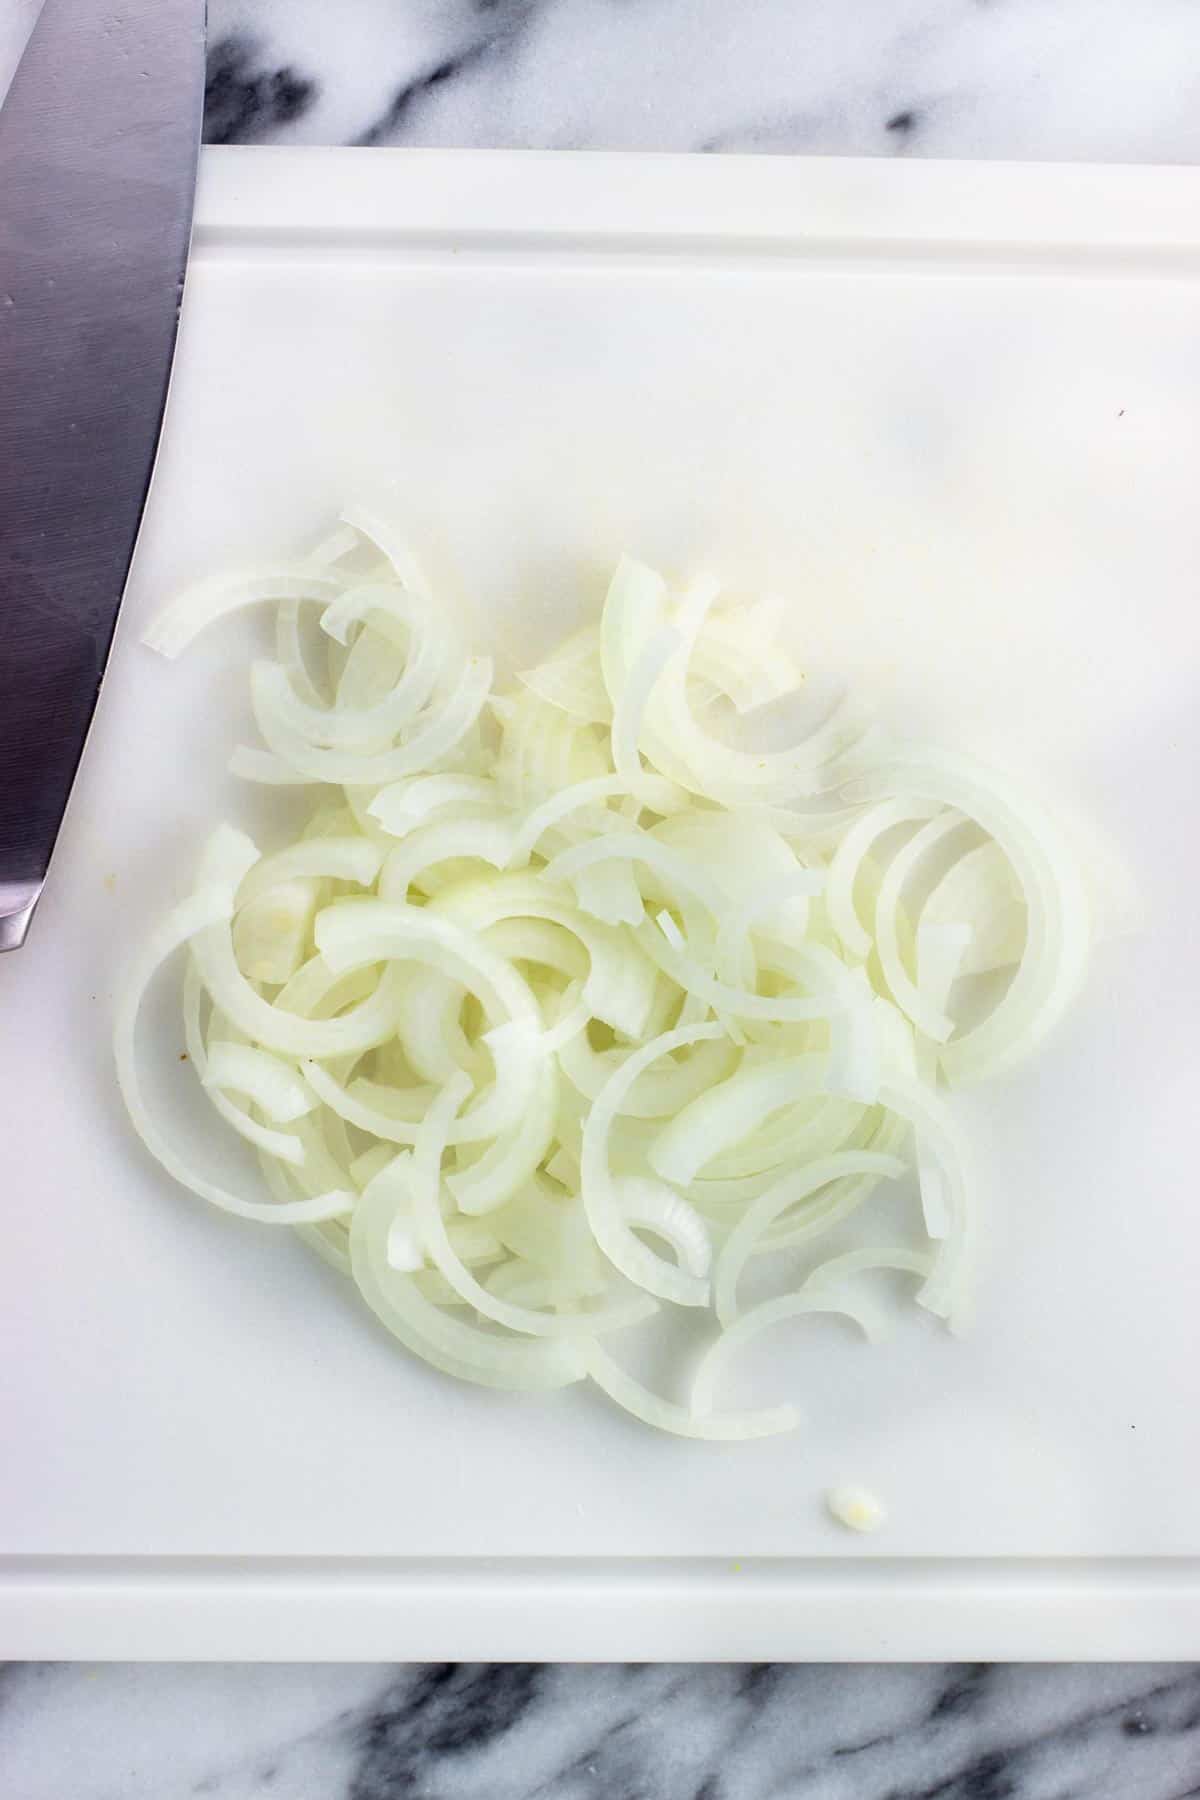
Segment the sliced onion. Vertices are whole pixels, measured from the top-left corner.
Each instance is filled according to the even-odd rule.
[[[881,1085],[880,1102],[914,1127],[920,1157],[935,1159],[940,1178],[938,1191],[948,1217],[944,1232],[937,1246],[933,1268],[919,1295],[919,1303],[960,1330],[966,1320],[969,1297],[968,1290],[975,1235],[975,1211],[972,1195],[969,1148],[961,1128],[947,1104],[934,1092],[914,1079],[891,1078]]]
[[[267,895],[277,886],[302,878],[337,879],[368,888],[375,882],[384,859],[382,850],[363,838],[321,837],[303,840],[285,850],[259,860],[244,879],[238,893],[238,908]]]
[[[576,899],[582,913],[610,927],[635,926],[644,918],[644,902],[629,861],[601,858],[579,870],[574,882]]]
[[[414,828],[387,857],[379,882],[380,898],[401,902],[407,900],[411,885],[426,886],[422,878],[429,869],[450,861],[481,861],[498,870],[504,868],[511,857],[514,832],[511,824],[498,818],[473,818],[443,820]]]
[[[923,824],[893,858],[879,888],[875,912],[875,937],[881,968],[893,1001],[929,1039],[942,1044],[954,1031],[954,1022],[941,1008],[930,1006],[927,998],[906,970],[900,944],[899,914],[904,891],[919,864],[963,824],[961,815],[949,809]]]
[[[144,995],[162,963],[197,936],[226,922],[232,915],[233,896],[230,884],[201,887],[177,908],[150,937],[126,978],[118,1007],[114,1037],[117,1077],[126,1108],[139,1138],[159,1163],[180,1185],[224,1211],[255,1221],[277,1224],[312,1223],[352,1210],[355,1194],[339,1190],[308,1199],[279,1203],[245,1198],[208,1179],[194,1167],[153,1120],[142,1095],[136,1060],[136,1025]]]
[[[750,1412],[732,1412],[702,1416],[655,1395],[618,1365],[604,1350],[594,1344],[587,1350],[587,1372],[593,1383],[620,1407],[645,1423],[674,1435],[703,1440],[737,1442],[778,1435],[794,1430],[800,1420],[796,1409],[787,1405]]]
[[[511,965],[492,953],[479,938],[465,931],[443,916],[421,909],[380,900],[338,902],[319,913],[314,931],[318,948],[330,968],[339,973],[396,959],[427,964],[474,989],[502,1023],[502,1018],[525,1018],[536,1024],[539,1016],[528,985]]]
[[[413,1214],[433,1261],[455,1291],[484,1316],[517,1332],[543,1337],[586,1336],[635,1324],[653,1315],[656,1305],[642,1295],[589,1312],[570,1314],[543,1313],[502,1300],[474,1279],[453,1247],[439,1206],[440,1166],[448,1124],[469,1091],[469,1081],[457,1077],[438,1095],[422,1123],[412,1161]]]
[[[583,871],[618,859],[645,865],[659,881],[669,896],[681,894],[697,901],[717,918],[724,912],[725,902],[720,888],[705,871],[694,862],[645,832],[615,832],[563,851],[547,865],[546,875],[551,881],[574,882]]]
[[[834,1153],[781,1178],[747,1207],[729,1235],[718,1259],[714,1288],[714,1303],[719,1322],[729,1326],[737,1316],[736,1289],[741,1272],[767,1228],[793,1207],[848,1176],[868,1175],[881,1179],[895,1179],[904,1173],[905,1166],[898,1158],[867,1151]]]
[[[648,1153],[651,1166],[664,1179],[686,1187],[716,1158],[753,1135],[770,1115],[799,1099],[821,1094],[826,1070],[823,1057],[809,1055],[744,1066],[728,1079],[707,1089],[675,1116],[656,1137]]]
[[[494,771],[501,800],[523,812],[553,794],[578,783],[610,772],[600,735],[528,694],[509,704],[502,714],[502,738]]]
[[[303,773],[281,757],[255,747],[242,745],[235,748],[228,761],[228,772],[238,778],[271,787],[300,787],[320,785],[321,778]]]
[[[730,805],[745,800],[783,801],[812,791],[817,772],[846,747],[847,737],[840,720],[834,716],[800,744],[787,751],[757,754],[729,747],[699,728],[692,713],[687,692],[687,673],[693,647],[716,595],[715,586],[705,585],[696,590],[696,604],[677,615],[681,645],[667,663],[657,683],[649,710],[650,729],[644,748],[650,761],[677,780],[680,764],[688,775],[683,784]],[[613,600],[611,588],[606,613]]]
[[[294,673],[275,664],[257,665],[252,675],[257,707],[283,731],[314,746],[336,750],[372,751],[388,745],[402,730],[409,726],[429,700],[445,663],[443,646],[429,630],[421,630],[421,615],[398,601],[395,591],[375,585],[348,591],[324,611],[321,627],[341,644],[351,623],[376,617],[383,607],[417,637],[415,649],[407,658],[402,672],[384,695],[369,704],[347,705],[345,683],[340,687],[337,705],[318,704],[296,689]]]
[[[698,1419],[707,1418],[711,1413],[715,1385],[733,1356],[746,1342],[777,1323],[800,1316],[827,1315],[847,1317],[858,1326],[869,1342],[877,1342],[883,1333],[882,1318],[860,1299],[826,1297],[822,1294],[797,1293],[764,1302],[731,1324],[705,1355],[695,1375],[691,1397],[691,1412]]]
[[[149,942],[117,1009],[117,1072],[136,1130],[181,1184],[234,1214],[294,1226],[319,1255],[351,1278],[392,1335],[440,1371],[488,1386],[537,1390],[589,1379],[637,1417],[679,1435],[737,1441],[793,1427],[794,1408],[713,1416],[713,1384],[741,1344],[786,1317],[841,1311],[874,1336],[881,1323],[853,1283],[881,1269],[917,1276],[919,1304],[962,1329],[976,1232],[966,1142],[937,1085],[1005,1069],[1039,1043],[1073,995],[1094,927],[1075,861],[1036,803],[968,758],[896,745],[842,702],[822,719],[794,692],[803,678],[774,640],[784,601],[728,606],[707,574],[673,595],[660,575],[627,557],[617,566],[600,615],[502,695],[491,693],[491,663],[469,658],[388,508],[357,506],[299,563],[194,591],[153,625],[147,641],[172,656],[212,621],[264,600],[275,600],[275,658],[253,663],[250,694],[265,747],[236,750],[230,769],[259,784],[319,789],[299,839],[264,859],[245,834],[223,827],[206,846],[196,890]],[[266,1195],[258,1201],[210,1182],[146,1111],[133,1053],[141,999],[161,960],[183,948],[186,1053],[216,1115],[258,1151]],[[824,1238],[904,1166],[914,1144],[926,1241],[914,1246],[866,1243],[820,1262],[799,1289],[735,1317],[741,1270]],[[701,1364],[690,1409],[657,1396],[610,1357],[599,1336],[650,1317],[662,1302],[715,1311],[724,1333]],[[1010,968],[1012,983],[983,1021],[957,1029],[949,1000],[959,974]],[[983,838],[934,880],[925,875],[963,830]],[[782,751],[775,745],[792,720],[805,735]]]
[[[441,1307],[425,1297],[414,1274],[394,1271],[388,1261],[388,1240],[396,1209],[395,1199],[383,1191],[373,1202],[364,1193],[354,1210],[349,1237],[352,1275],[365,1301],[386,1329],[417,1356],[448,1374],[481,1385],[514,1390],[556,1389],[581,1379],[586,1371],[585,1353],[567,1342],[500,1336],[449,1316]]]
[[[209,1055],[201,1024],[204,989],[190,959],[184,976],[183,1014],[187,1054],[194,1072],[204,1086],[214,1110],[246,1141],[255,1147],[260,1156],[291,1167],[301,1167],[307,1162],[306,1147],[296,1132],[280,1131],[259,1122],[208,1079]],[[280,1197],[290,1200],[293,1196],[288,1188]],[[214,1048],[224,1047],[225,1040],[221,1040]]]
[[[724,917],[717,934],[715,946],[715,968],[721,980],[732,987],[755,982],[756,974],[750,937],[752,927],[786,911],[786,929],[789,939],[804,939],[808,925],[810,897],[821,892],[824,886],[824,872],[800,869],[766,882]],[[679,952],[685,948],[681,941],[671,945]]]
[[[310,950],[312,924],[319,904],[320,883],[310,878],[277,882],[247,902],[241,902],[231,930],[236,964],[249,980],[282,987],[294,976],[305,961]]]
[[[458,685],[441,706],[420,718],[411,736],[401,745],[368,753],[315,747],[281,717],[278,704],[286,676],[273,663],[257,662],[251,670],[251,690],[256,722],[269,749],[300,773],[317,781],[337,783],[385,784],[423,770],[456,747],[475,723],[491,688],[492,668],[487,658],[477,658],[470,661]]]
[[[529,812],[516,832],[511,860],[514,867],[526,862],[544,835],[571,815],[587,807],[591,821],[605,829],[615,829],[618,821],[600,804],[616,797],[635,797],[641,806],[660,812],[673,809],[679,802],[681,790],[659,777],[637,774],[632,786],[623,775],[613,774],[578,782],[551,796]]]
[[[638,748],[643,734],[646,711],[652,692],[669,660],[679,651],[682,642],[679,632],[671,627],[665,627],[652,635],[646,642],[621,682],[619,694],[615,696],[611,735],[612,760],[617,774],[633,789],[644,775]]]
[[[522,684],[545,702],[558,708],[582,723],[609,725],[612,717],[612,703],[605,687],[600,660],[600,635],[598,627],[586,627],[569,638],[548,658],[518,676]]]
[[[825,899],[829,918],[847,952],[863,960],[871,953],[873,936],[863,925],[855,906],[854,891],[862,866],[879,838],[899,825],[925,821],[941,810],[935,802],[904,799],[885,800],[856,821],[842,839],[830,865]]]
[[[533,1063],[527,1099],[518,1119],[493,1140],[481,1156],[448,1176],[446,1183],[460,1210],[470,1218],[489,1213],[525,1187],[552,1146],[557,1115],[558,1072],[554,1060],[540,1053],[538,1036],[530,1032],[528,1053]]]
[[[684,1062],[664,1059],[665,1066],[644,1069],[620,1100],[619,1116],[641,1119],[656,1119],[672,1116],[728,1074],[738,1054],[733,1043],[714,1037],[714,1041],[699,1042]],[[635,1052],[625,1046],[602,1052],[593,1051],[585,1034],[578,1034],[560,1047],[559,1057],[562,1070],[579,1094],[594,1102],[610,1078]]]
[[[239,1093],[256,1105],[275,1123],[288,1123],[311,1112],[317,1103],[316,1096],[292,1067],[270,1053],[248,1045],[219,1042],[208,1045],[207,1062],[202,1078],[206,1087]]]
[[[544,878],[537,879],[518,874],[501,877],[488,885],[466,884],[438,895],[429,911],[481,932],[507,918],[539,918],[559,925],[579,940],[588,954],[591,969],[582,994],[593,1015],[633,1039],[644,1034],[654,1001],[656,976],[653,966],[616,931],[586,917]]]
[[[404,837],[409,831],[443,813],[467,811],[469,815],[496,810],[497,800],[494,782],[484,776],[453,772],[410,776],[381,789],[366,809],[391,836]]]
[[[646,1291],[682,1305],[705,1305],[709,1297],[706,1282],[655,1255],[636,1238],[623,1216],[620,1197],[609,1170],[609,1139],[620,1105],[639,1074],[671,1051],[721,1035],[718,1026],[701,1025],[664,1034],[630,1056],[610,1079],[593,1104],[584,1126],[581,1165],[581,1186],[585,1209],[597,1244],[618,1271]]]
[[[358,501],[343,507],[340,517],[341,524],[350,528],[373,545],[387,561],[400,584],[431,607],[435,604],[435,597],[424,571],[397,522],[365,501]]]
[[[1014,966],[1021,960],[1026,940],[1026,906],[1005,854],[995,842],[988,840],[965,853],[941,878],[921,910],[919,931],[958,929],[967,933],[967,944],[960,961],[961,974],[985,973]]]
[[[930,1273],[934,1259],[929,1253],[911,1250],[901,1246],[854,1250],[827,1260],[811,1272],[804,1284],[805,1289],[811,1290],[835,1285],[858,1274],[888,1270],[909,1273],[925,1278]]]
[[[641,1176],[624,1176],[616,1178],[615,1185],[619,1206],[625,1220],[629,1225],[647,1230],[665,1240],[675,1252],[679,1265],[700,1281],[706,1278],[712,1265],[712,1247],[708,1229],[701,1217],[680,1195],[664,1183],[653,1181]]]
[[[988,833],[1005,854],[1025,900],[1028,921],[1025,952],[1005,996],[983,1022],[946,1045],[940,1063],[948,1079],[954,1083],[997,1074],[1030,1054],[1058,1021],[1079,986],[1091,941],[1091,923],[1086,889],[1070,851],[1031,798],[966,756],[930,752],[913,754],[890,766],[885,774],[863,778],[864,788],[880,785],[902,789],[910,804],[954,806]]]
[[[743,1019],[790,1023],[805,1023],[818,1019],[828,1019],[845,1009],[845,999],[840,986],[829,985],[825,992],[806,996],[769,996],[728,985],[715,977],[687,953],[674,950],[658,929],[648,924],[638,930],[638,940],[649,957],[687,993],[695,995],[722,1015]]]
[[[142,643],[171,660],[183,652],[203,630],[245,608],[269,602],[308,601],[328,602],[343,591],[346,580],[331,570],[300,565],[200,583],[187,590],[156,616],[143,636]]]
[[[242,974],[235,959],[230,924],[222,920],[197,933],[192,940],[192,953],[208,991],[223,1013],[255,1042],[271,1050],[297,1057],[324,1057],[364,1051],[383,1042],[395,1033],[399,1014],[400,994],[397,970],[387,968],[370,996],[335,1019],[303,1020],[262,998]]]

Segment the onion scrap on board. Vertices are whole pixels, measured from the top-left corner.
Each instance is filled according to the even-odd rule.
[[[351,1280],[384,1327],[412,1353],[449,1375],[499,1389],[549,1389],[589,1380],[640,1420],[686,1437],[741,1441],[792,1429],[796,1408],[722,1409],[717,1388],[742,1345],[783,1319],[833,1313],[874,1341],[885,1328],[870,1282],[882,1270],[913,1278],[917,1305],[957,1328],[968,1310],[976,1216],[969,1146],[946,1089],[1005,1071],[1039,1046],[1077,992],[1093,932],[1086,891],[1072,854],[1037,802],[968,756],[887,739],[843,702],[783,746],[754,744],[755,726],[785,708],[804,678],[776,639],[771,603],[727,603],[709,580],[672,592],[659,574],[626,556],[615,570],[599,617],[499,694],[489,660],[469,653],[391,521],[359,506],[299,562],[194,589],[161,614],[144,641],[174,658],[205,628],[248,606],[274,606],[275,656],[253,662],[249,683],[261,745],[236,749],[230,768],[252,782],[311,789],[312,813],[298,839],[268,854],[230,824],[209,838],[193,890],[148,939],[123,989],[114,1036],[119,1083],[137,1134],[174,1180],[227,1213],[291,1229]],[[163,962],[183,953],[183,1025],[190,1063],[217,1115],[254,1150],[262,1178],[244,1192],[209,1179],[143,1096],[136,1039],[143,998]],[[686,1405],[652,1392],[620,1359],[620,1335],[668,1308],[713,1322]],[[915,1239],[869,1226],[876,1190],[911,1175],[920,1201]],[[982,977],[991,1002],[966,1017],[955,996]]]

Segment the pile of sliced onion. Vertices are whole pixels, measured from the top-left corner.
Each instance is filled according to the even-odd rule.
[[[1009,1068],[1045,1038],[1076,991],[1092,934],[1084,886],[1060,835],[1029,796],[964,756],[885,740],[840,706],[785,748],[752,747],[756,710],[780,705],[803,677],[773,637],[774,609],[723,604],[712,582],[672,592],[661,576],[626,557],[616,569],[601,615],[498,695],[489,663],[461,645],[412,554],[387,520],[358,507],[306,558],[184,594],[145,640],[168,657],[240,607],[275,606],[275,657],[253,663],[249,686],[263,745],[236,750],[231,767],[248,780],[313,789],[310,822],[297,840],[267,854],[227,824],[206,845],[195,890],[150,937],[122,995],[116,1031],[117,1074],[135,1130],[182,1186],[238,1217],[291,1226],[352,1281],[385,1328],[419,1358],[460,1379],[513,1390],[590,1381],[640,1420],[686,1436],[734,1441],[790,1429],[795,1409],[719,1410],[714,1388],[744,1343],[783,1319],[840,1313],[873,1340],[883,1319],[870,1285],[883,1272],[915,1276],[917,1303],[954,1326],[967,1313],[975,1210],[965,1137],[943,1088]],[[190,1064],[221,1122],[250,1145],[263,1176],[243,1193],[209,1179],[143,1097],[135,1038],[143,998],[161,963],[182,951],[184,1032]],[[713,1334],[685,1403],[649,1391],[620,1356],[621,1333],[672,1307],[710,1316]],[[912,1174],[912,1230],[871,1226],[873,1194]],[[992,995],[982,1014],[961,995],[980,976]],[[743,1306],[752,1277],[776,1290]]]

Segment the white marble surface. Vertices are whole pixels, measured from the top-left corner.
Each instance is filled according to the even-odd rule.
[[[13,1666],[0,1673],[0,1794],[7,1800],[168,1800],[203,1794],[226,1800],[526,1800],[1110,1800],[1181,1800],[1200,1795],[1200,1667],[582,1668]],[[1193,162],[1200,154],[1200,4],[1187,0],[212,0],[208,135],[212,141],[590,147]],[[0,93],[38,1],[0,0]]]
[[[651,1667],[428,1665],[416,1667],[124,1666],[16,1667],[0,1680],[0,1792],[12,1800],[362,1800],[769,1800],[1186,1800],[1200,1794],[1200,1668],[1184,1666]]]
[[[209,136],[224,141],[535,146],[1193,162],[1200,154],[1200,9],[1190,0],[282,0],[210,0],[211,68]]]

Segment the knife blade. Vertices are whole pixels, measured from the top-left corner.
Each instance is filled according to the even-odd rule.
[[[46,0],[0,112],[0,951],[21,945],[41,891],[97,699],[152,472],[173,355],[189,238],[203,108],[205,0]]]

